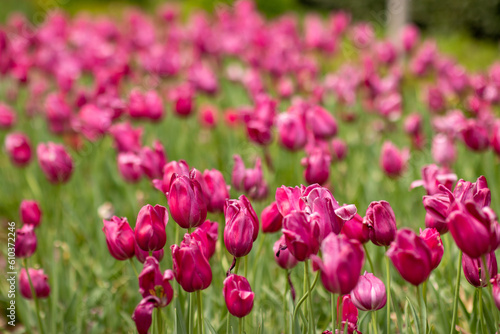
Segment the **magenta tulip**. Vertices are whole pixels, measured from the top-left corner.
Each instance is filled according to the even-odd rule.
[[[304,122],[299,114],[291,112],[287,112],[285,113],[281,113],[277,118],[277,122],[278,136],[280,144],[288,150],[295,151],[303,148],[307,141],[307,135],[306,128]]]
[[[280,267],[287,270],[294,268],[298,264],[298,260],[291,254],[288,248],[286,248],[286,242],[283,234],[274,244],[273,249],[275,260]]]
[[[138,261],[142,263],[146,262],[146,258],[150,256],[149,251],[145,251],[141,249],[137,243],[136,241],[135,243],[135,255]],[[154,257],[159,262],[163,259],[164,255],[164,250],[162,247],[162,249],[152,252],[152,257]]]
[[[336,121],[332,114],[325,109],[320,106],[316,106],[309,108],[306,114],[306,121],[309,128],[317,139],[327,139],[333,137],[337,134],[338,126]]]
[[[0,103],[0,129],[8,129],[12,127],[16,122],[17,117],[10,107],[2,103]]]
[[[138,152],[141,148],[141,141],[143,130],[141,127],[134,129],[129,122],[115,124],[109,128],[109,132],[114,140],[114,147],[120,152]]]
[[[224,230],[224,243],[229,253],[236,257],[242,257],[248,254],[251,250],[254,242],[258,236],[259,226],[258,218],[249,200],[243,195],[241,195],[238,200],[232,199],[226,201],[224,212],[226,224]]]
[[[162,249],[166,243],[166,226],[168,222],[168,213],[165,207],[158,205],[152,206],[148,204],[148,205],[142,207],[138,214],[135,229],[135,239],[140,248],[145,251],[156,251]]]
[[[142,175],[141,162],[141,158],[136,153],[130,152],[123,152],[118,154],[117,159],[118,170],[125,181],[133,183],[139,181]]]
[[[251,289],[250,285],[248,281],[245,277],[236,275],[231,273],[223,282],[223,294],[229,313],[236,317],[241,318],[249,314],[252,310],[254,302],[254,294]]]
[[[15,249],[15,253],[16,257],[22,258],[26,258],[31,256],[36,251],[37,247],[37,238],[34,229],[34,225],[25,225],[21,229],[16,230]]]
[[[196,171],[192,170],[188,176],[175,174],[172,176],[172,180],[170,184],[170,188],[167,194],[167,199],[172,217],[179,226],[186,229],[200,226],[205,221],[207,214],[207,206],[201,185],[195,178]]]
[[[494,276],[490,281],[492,285],[492,291],[493,299],[497,308],[500,310],[500,274],[498,274]]]
[[[168,193],[170,189],[170,185],[173,179],[172,177],[174,174],[189,176],[189,167],[187,163],[183,160],[177,161],[171,161],[165,165],[164,164],[163,171],[163,177],[160,179],[154,179],[153,182],[154,187],[159,190],[163,193]]]
[[[29,268],[29,273],[35,294],[37,298],[47,298],[50,294],[50,287],[48,281],[48,277],[44,273],[43,269],[38,269]],[[32,299],[32,292],[26,270],[23,267],[20,272],[19,278],[19,282],[20,292],[23,297],[27,299]]]
[[[194,230],[191,236],[199,242],[202,248],[206,258],[209,260],[214,254],[216,250],[216,246],[218,238],[218,222],[211,222],[210,220],[206,220],[204,223]]]
[[[158,307],[166,307],[171,302],[174,293],[169,281],[173,280],[174,276],[172,270],[166,270],[163,275],[160,270],[159,263],[157,259],[153,257],[147,257],[142,270],[138,277],[139,285],[139,292],[143,298],[150,296],[156,296],[159,300]]]
[[[105,233],[107,246],[110,253],[114,258],[121,261],[129,259],[133,257],[135,253],[135,240],[134,233],[126,218],[122,217],[113,216],[111,220],[103,220],[104,225],[103,232]]]
[[[407,162],[409,158],[409,153],[408,149],[404,149],[400,151],[395,145],[388,141],[386,141],[383,145],[380,160],[380,164],[384,172],[390,177],[398,177],[403,173],[406,168]]]
[[[5,148],[8,155],[10,159],[15,165],[20,166],[26,166],[31,161],[32,153],[31,144],[29,138],[25,134],[21,133],[10,133],[5,138]]]
[[[283,217],[279,211],[275,201],[270,204],[270,205],[263,209],[261,214],[262,230],[265,233],[273,233],[281,230],[282,226]]]
[[[340,233],[344,235],[349,239],[356,240],[362,244],[366,243],[370,240],[369,235],[370,233],[368,225],[363,222],[363,218],[358,214],[357,214],[351,219],[345,222]]]
[[[205,197],[207,201],[207,211],[214,213],[219,212],[223,212],[225,203],[228,198],[229,200],[229,186],[227,185],[221,172],[215,169],[210,170],[205,170],[203,174],[203,178],[205,182],[208,193]]]
[[[496,256],[494,250],[484,256],[486,263],[483,262],[483,258],[478,258],[476,259],[470,258],[467,254],[463,253],[462,263],[463,271],[466,278],[468,282],[472,285],[477,288],[486,287],[488,282],[487,280],[488,278],[496,276],[498,271],[497,264]]]
[[[308,184],[313,184],[315,183],[322,184],[326,183],[329,177],[330,173],[330,169],[331,157],[324,152],[322,149],[317,149],[312,152],[306,157],[301,160],[301,164],[305,167],[304,176],[305,179]]]
[[[53,183],[64,183],[68,181],[72,174],[73,170],[73,162],[70,155],[66,151],[63,145],[48,142],[48,144],[40,143],[37,148],[37,154],[40,167],[49,181]]]
[[[148,178],[153,179],[161,178],[163,175],[163,169],[166,163],[166,157],[163,145],[158,141],[153,142],[153,148],[145,147],[142,148],[139,155],[140,161],[140,166],[145,175],[147,175]]]
[[[22,222],[27,225],[31,225],[35,227],[39,226],[41,221],[42,212],[39,205],[37,201],[31,200],[23,200],[20,205],[19,214]]]
[[[383,282],[378,278],[371,273],[366,272],[359,277],[359,281],[355,288],[350,292],[351,299],[354,305],[359,309],[365,311],[371,311],[378,310],[384,307],[386,304],[387,299],[386,288]]]
[[[431,252],[432,258],[432,270],[434,270],[440,263],[444,253],[444,247],[439,233],[437,229],[433,228],[426,228],[424,231],[420,230],[420,236],[425,242],[429,248]]]
[[[294,211],[283,218],[283,228],[282,230],[284,235],[287,248],[296,259],[300,261],[307,261],[311,255],[317,254],[320,245],[321,229],[317,216],[309,216],[301,211]]]
[[[396,232],[397,230],[395,216],[391,206],[387,201],[380,201],[378,202],[372,202],[367,209],[364,220],[369,228],[369,238],[375,245],[382,246],[389,246],[396,237]]]
[[[277,188],[275,197],[277,205],[278,210],[281,214],[284,217],[293,211],[302,211],[305,207],[305,203],[302,198],[303,194],[304,186],[303,189],[296,187],[294,188],[290,187],[281,186],[280,188]]]
[[[156,296],[149,296],[143,299],[142,299],[135,309],[132,318],[136,324],[136,328],[139,334],[148,334],[148,331],[151,326],[152,322],[152,315],[154,308],[158,306],[160,302]]]

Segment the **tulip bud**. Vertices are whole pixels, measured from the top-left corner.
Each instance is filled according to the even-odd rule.
[[[141,127],[134,129],[129,122],[116,124],[110,127],[109,132],[114,140],[114,147],[120,152],[138,152],[141,147],[141,139],[143,130]]]
[[[370,231],[367,224],[363,223],[363,219],[360,215],[356,213],[356,215],[351,219],[345,222],[340,233],[344,235],[349,239],[356,240],[362,244],[366,243],[370,240],[369,235]]]
[[[433,138],[431,150],[432,156],[435,162],[441,165],[446,166],[450,166],[456,161],[457,153],[455,145],[452,139],[448,136],[444,134],[438,134]]]
[[[397,177],[401,175],[404,171],[406,169],[406,165],[409,158],[409,153],[408,149],[398,150],[398,148],[388,141],[383,144],[382,151],[380,160],[380,164],[384,172],[390,177]]]
[[[257,159],[255,163],[255,167],[253,168],[246,169],[244,163],[239,155],[235,155],[234,158],[235,163],[233,168],[232,175],[232,183],[236,190],[242,190],[246,192],[251,198],[255,199],[259,199],[267,196],[267,190],[268,186],[263,177],[262,167],[261,164],[261,160]]]
[[[142,207],[138,214],[135,229],[135,239],[140,248],[145,251],[156,251],[162,249],[166,243],[166,226],[168,222],[168,213],[165,207],[158,205],[152,206],[148,204],[148,205]]]
[[[140,166],[142,170],[150,179],[161,178],[163,175],[163,169],[166,163],[166,158],[164,149],[162,145],[159,141],[155,141],[153,145],[153,149],[147,147],[143,147],[140,152]]]
[[[431,252],[432,258],[432,271],[440,264],[444,251],[444,247],[439,233],[436,228],[427,228],[424,230],[420,230],[420,237],[425,241]]]
[[[251,250],[254,242],[258,236],[259,226],[258,218],[249,200],[243,195],[241,195],[238,200],[231,199],[226,201],[224,212],[226,224],[224,230],[224,243],[229,253],[236,257],[242,257],[248,254]]]
[[[378,278],[371,273],[368,273],[365,271],[364,275],[360,275],[358,283],[354,289],[350,292],[351,299],[354,305],[359,309],[365,311],[374,311],[383,308],[386,304],[387,299],[386,290],[384,283]]]
[[[188,176],[175,174],[172,176],[172,180],[170,184],[170,190],[168,191],[167,198],[169,205],[171,214],[174,221],[178,223],[180,227],[187,228],[198,227],[205,221],[207,214],[207,206],[201,185],[195,178],[196,171],[192,170]]]
[[[251,289],[250,285],[248,281],[245,277],[233,274],[231,274],[223,281],[223,294],[229,313],[236,317],[241,318],[249,314],[253,308],[254,300],[254,294]]]
[[[327,139],[333,137],[337,134],[338,127],[335,118],[325,109],[320,106],[314,106],[309,109],[306,113],[306,121],[309,128],[313,133],[315,138],[320,139]]]
[[[347,145],[342,139],[334,138],[331,142],[332,148],[332,152],[333,160],[336,161],[341,161],[345,159],[347,152]]]
[[[195,231],[190,235],[199,242],[205,255],[208,260],[213,256],[216,250],[216,246],[218,238],[218,222],[211,222],[210,220],[206,220],[204,223],[197,228],[196,227]]]
[[[279,240],[276,241],[273,247],[274,256],[277,263],[281,268],[286,269],[291,269],[295,267],[298,263],[297,259],[293,256],[287,248],[283,249],[283,247],[286,247],[286,243],[284,235],[282,235]]]
[[[377,202],[372,202],[367,209],[364,221],[369,226],[369,238],[375,245],[382,246],[389,246],[396,237],[397,228],[394,213],[389,203],[385,201],[381,201]]]
[[[37,299],[46,298],[50,295],[50,287],[48,283],[48,277],[44,273],[43,269],[37,269],[29,268],[29,273],[35,294]],[[20,292],[23,297],[27,299],[32,299],[32,292],[26,270],[23,267],[20,272],[19,281]]]
[[[336,334],[340,334],[345,333],[346,326],[348,334],[360,333],[357,329],[358,315],[358,310],[354,303],[352,302],[351,295],[346,295],[337,297],[337,308],[336,312],[338,317],[340,305],[342,304],[341,326],[340,330],[336,330]]]
[[[71,117],[72,114],[70,105],[65,101],[64,93],[56,92],[48,95],[45,101],[45,112],[49,126],[51,132],[58,134],[62,133],[68,130]]]
[[[16,122],[16,115],[7,105],[3,104],[0,103],[0,129],[8,129],[12,127]]]
[[[500,310],[500,274],[498,274],[494,276],[490,281],[492,285],[492,291],[493,299],[497,308]]]
[[[184,238],[180,245],[171,245],[173,264],[173,270],[176,280],[186,292],[192,292],[206,289],[211,284],[212,278],[212,272],[208,261],[199,242],[188,234],[185,234]]]
[[[73,171],[73,162],[70,156],[66,151],[63,145],[48,142],[48,144],[40,143],[37,148],[37,154],[40,167],[49,181],[53,183],[63,183],[68,181]]]
[[[410,283],[417,286],[427,280],[432,270],[432,253],[425,241],[411,230],[407,229],[400,229],[397,234],[395,240],[391,245],[386,254],[391,260],[398,271],[403,278]]]
[[[174,110],[178,116],[182,117],[186,117],[190,115],[193,111],[194,99],[194,91],[189,84],[185,84],[187,85],[182,85],[176,88],[169,93],[169,97],[174,103]]]
[[[463,140],[467,147],[474,151],[483,151],[488,148],[489,144],[488,130],[478,122],[474,120],[469,120],[462,131],[460,132],[462,140]]]
[[[469,257],[467,254],[463,253],[462,264],[464,274],[468,282],[476,288],[485,287],[487,286],[487,278],[496,276],[498,271],[497,266],[497,262],[494,250],[484,256],[486,263],[483,262],[483,258],[478,258],[474,259]]]
[[[138,261],[142,263],[144,263],[145,262],[147,257],[149,257],[149,252],[147,251],[142,250],[137,243],[136,241],[134,244],[134,249],[135,255]],[[164,250],[162,247],[162,249],[152,252],[152,257],[153,257],[159,262],[163,259],[164,255]]]
[[[118,169],[121,175],[125,181],[130,182],[138,182],[142,175],[141,162],[140,157],[136,153],[130,152],[125,152],[123,153],[119,153],[117,159]]]
[[[438,112],[444,109],[445,105],[445,100],[444,95],[441,89],[437,87],[430,87],[427,91],[426,101],[428,106],[429,110],[433,112]]]
[[[173,272],[170,270],[166,270],[163,275],[161,273],[158,260],[153,257],[147,257],[142,270],[138,277],[139,285],[139,292],[143,298],[150,296],[156,296],[159,300],[158,307],[166,307],[171,301],[173,297],[173,290],[169,282],[174,278]]]
[[[142,299],[135,309],[132,318],[136,325],[137,330],[139,334],[148,334],[148,331],[151,326],[152,322],[152,315],[154,308],[158,306],[160,302],[158,298],[154,296],[149,296]]]
[[[270,205],[263,209],[261,214],[262,228],[263,233],[273,233],[281,230],[283,217],[278,210],[277,204],[274,200]]]
[[[103,232],[105,233],[108,249],[111,255],[118,260],[122,261],[133,257],[135,253],[135,242],[134,233],[126,218],[122,217],[122,218],[113,215],[112,220],[103,220],[104,225]]]
[[[305,158],[301,159],[301,164],[306,168],[304,172],[304,177],[307,183],[310,184],[318,183],[319,185],[326,183],[329,177],[330,169],[331,157],[321,150],[317,149],[312,152]]]
[[[15,248],[15,257],[25,258],[29,257],[36,251],[37,245],[37,239],[36,235],[34,231],[34,225],[24,225],[22,228],[16,231]]]
[[[307,133],[305,125],[301,117],[298,113],[288,112],[282,113],[277,117],[277,126],[279,137],[279,141],[282,146],[289,150],[294,151],[298,150],[304,147],[307,141]]]
[[[321,273],[321,278],[324,288],[332,293],[347,294],[353,290],[357,284],[362,266],[364,262],[364,253],[361,244],[354,240],[350,240],[343,236],[338,236],[332,233],[322,241],[321,248],[322,259],[315,255],[311,257],[313,264],[313,268],[318,267]]]
[[[205,182],[208,193],[205,199],[207,200],[207,210],[212,213],[221,212],[224,210],[224,206],[227,198],[229,200],[229,186],[227,185],[221,172],[215,169],[210,170],[205,170],[203,174],[203,178]]]
[[[5,137],[5,149],[8,154],[11,161],[15,164],[19,166],[26,166],[30,162],[32,155],[31,145],[30,141],[28,137],[22,133],[11,133]]]
[[[23,223],[27,225],[31,225],[34,227],[38,227],[41,221],[41,217],[42,213],[39,205],[37,201],[31,200],[22,200],[20,207],[20,216]]]

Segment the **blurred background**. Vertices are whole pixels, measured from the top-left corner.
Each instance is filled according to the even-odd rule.
[[[500,38],[500,0],[422,0],[414,1],[408,0],[408,12],[410,19],[426,32],[441,34],[458,33],[465,36],[498,42]],[[43,16],[53,8],[62,8],[72,14],[82,10],[98,13],[115,13],[127,5],[140,7],[148,11],[153,11],[160,4],[166,2],[161,0],[114,0],[110,1],[96,0],[1,0],[0,22],[4,22],[7,16],[14,11],[24,12],[32,22],[40,21]],[[326,12],[330,10],[342,9],[350,12],[355,20],[379,21],[386,21],[385,12],[388,0],[256,0],[257,6],[261,12],[270,17],[278,15],[290,10],[299,14],[308,11]],[[230,5],[235,1],[229,0],[185,0],[181,1],[172,1],[180,4],[185,15],[196,8],[211,11],[222,5]]]

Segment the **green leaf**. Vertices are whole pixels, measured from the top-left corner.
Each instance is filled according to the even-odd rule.
[[[417,313],[415,308],[408,297],[406,297],[406,299],[410,307],[414,320],[415,326],[416,324],[417,333],[422,333],[421,331],[420,324],[420,320]]]
[[[211,334],[217,334],[217,331],[216,331],[206,317],[204,320],[207,328],[208,328]]]

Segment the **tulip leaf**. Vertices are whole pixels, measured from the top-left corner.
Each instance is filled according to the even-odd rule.
[[[410,330],[409,315],[409,306],[408,299],[405,304],[404,310],[405,316],[405,332],[406,334],[410,333],[411,328]]]
[[[217,334],[217,332],[208,320],[206,317],[204,320],[207,328],[208,328],[211,334]]]
[[[422,332],[420,326],[420,320],[417,313],[415,308],[408,297],[406,297],[406,299],[410,307],[414,320],[415,325],[416,327],[417,333],[421,334]]]
[[[177,333],[183,334],[187,334],[187,331],[185,325],[185,320],[182,313],[178,299],[176,299],[175,315],[174,320],[174,332]]]

